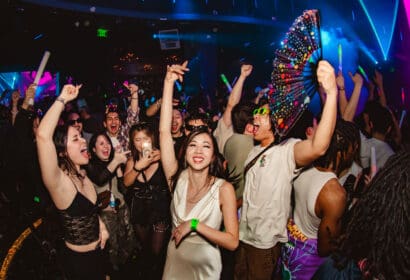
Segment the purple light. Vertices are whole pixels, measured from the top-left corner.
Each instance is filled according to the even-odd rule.
[[[410,0],[403,0],[404,5],[406,13],[407,19],[407,21],[410,29]]]

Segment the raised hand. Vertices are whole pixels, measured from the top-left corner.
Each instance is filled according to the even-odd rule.
[[[249,64],[243,64],[241,67],[241,75],[246,76],[244,77],[248,77],[252,72],[253,68],[253,66]]]
[[[322,86],[327,95],[333,94],[337,94],[337,90],[336,79],[334,69],[327,61],[322,60],[319,63],[317,71],[317,76],[319,84]]]
[[[66,101],[64,102],[69,102],[73,100],[78,96],[80,88],[83,86],[81,85],[76,85],[76,86],[69,84],[65,85],[64,86],[59,97],[64,99]]]
[[[115,151],[113,160],[115,160],[118,164],[122,164],[126,163],[127,159],[127,155],[130,154],[131,151],[126,151],[124,152],[116,152]]]
[[[376,69],[375,71],[374,80],[375,83],[377,87],[381,88],[383,85],[383,77],[381,73]]]
[[[341,71],[339,71],[336,79],[336,83],[338,88],[340,89],[344,89],[345,87],[345,83],[343,75]]]
[[[25,99],[29,100],[30,99],[34,99],[35,93],[37,86],[37,85],[33,83],[34,84],[30,84],[28,88],[26,89],[25,94]]]
[[[358,74],[360,73],[355,73],[354,75],[350,72],[349,71],[349,75],[355,86],[357,85],[362,86],[363,84],[363,79],[362,75]]]
[[[185,72],[189,71],[189,68],[187,68],[188,61],[185,61],[182,65],[174,64],[170,66],[168,64],[167,68],[167,72],[165,78],[165,82],[167,82],[174,83],[176,80],[183,81],[183,76],[185,73]]]
[[[160,159],[160,151],[158,150],[152,150],[148,157],[142,157],[137,161],[134,164],[134,168],[138,170],[143,170],[147,168],[153,163],[158,162]]]

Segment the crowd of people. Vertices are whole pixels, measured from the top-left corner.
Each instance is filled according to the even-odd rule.
[[[87,106],[77,106],[75,100],[81,96],[81,85],[66,84],[43,116],[38,115],[32,103],[37,84],[30,85],[21,97],[18,91],[13,93],[10,107],[2,106],[2,141],[1,176],[6,185],[0,190],[2,203],[18,202],[20,212],[36,196],[40,197],[42,207],[56,214],[60,220],[62,246],[58,246],[58,255],[66,279],[116,279],[126,263],[132,258],[138,266],[138,275],[128,275],[133,279],[410,279],[410,158],[407,139],[401,132],[407,125],[407,118],[398,121],[395,112],[388,106],[381,72],[377,71],[368,85],[369,97],[363,111],[358,113],[358,105],[364,82],[360,74],[348,74],[354,85],[353,93],[346,93],[345,78],[326,61],[320,61],[316,70],[322,104],[321,113],[316,116],[306,110],[285,137],[277,134],[277,121],[272,117],[273,103],[266,90],[260,90],[254,99],[243,98],[244,83],[252,75],[253,65],[244,64],[222,111],[214,116],[209,116],[210,107],[199,103],[188,111],[174,92],[175,82],[183,83],[184,74],[189,71],[188,62],[166,66],[162,96],[146,110],[141,110],[138,81],[130,80],[126,85],[129,91],[128,108],[124,111],[116,104],[107,104],[102,121],[95,118]]]

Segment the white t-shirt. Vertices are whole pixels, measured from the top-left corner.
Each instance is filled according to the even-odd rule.
[[[114,150],[118,152],[122,152],[122,149],[121,144],[117,138],[118,137],[114,137],[110,136],[109,137],[113,146]]]
[[[371,147],[375,147],[376,157],[376,161],[377,169],[382,168],[390,156],[394,154],[394,152],[390,146],[390,145],[385,142],[372,137],[373,138],[367,138],[360,132],[361,140],[360,155],[362,167],[365,168],[370,166]]]
[[[298,139],[288,139],[288,140],[267,150],[248,171],[245,177],[245,184],[243,196],[243,201],[241,217],[239,228],[239,237],[242,242],[249,244],[257,248],[264,249],[272,248],[278,242],[287,242],[287,237],[286,226],[290,211],[290,198],[292,186],[291,183],[293,179],[298,173],[294,157],[294,146]],[[265,148],[258,145],[251,150],[245,163],[245,166]]]
[[[230,138],[233,134],[233,126],[226,126],[223,120],[223,118],[220,118],[218,121],[217,126],[213,133],[214,136],[217,142],[219,151],[221,154],[223,153],[225,144],[229,137]]]

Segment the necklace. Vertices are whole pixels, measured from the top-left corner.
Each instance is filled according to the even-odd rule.
[[[209,187],[211,182],[211,176],[208,175],[203,186],[202,186],[193,194],[189,198],[187,194],[187,202],[192,203],[190,204],[195,204],[202,199],[203,196],[199,196],[203,190]],[[189,176],[189,185],[192,189],[193,184],[192,180]]]

